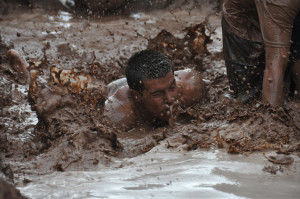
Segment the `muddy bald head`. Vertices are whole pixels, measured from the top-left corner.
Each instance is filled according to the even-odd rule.
[[[134,54],[128,61],[126,66],[125,73],[130,90],[131,89],[141,92],[144,90],[144,86],[143,81],[145,79],[158,79],[164,77],[171,71],[173,71],[173,68],[171,63],[169,59],[163,54],[157,51],[151,50],[144,50]]]

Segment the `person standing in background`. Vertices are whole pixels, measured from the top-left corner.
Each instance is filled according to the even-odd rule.
[[[245,101],[254,96],[262,89],[262,94],[263,100],[274,106],[283,104],[284,94],[284,81],[285,77],[292,77],[292,84],[297,94],[300,90],[300,16],[299,12],[300,8],[300,0],[224,0],[223,9],[222,25],[224,58],[231,90],[233,90],[235,97]]]

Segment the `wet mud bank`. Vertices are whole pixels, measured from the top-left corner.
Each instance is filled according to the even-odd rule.
[[[84,17],[80,19],[65,11],[52,14],[44,10],[37,12],[29,9],[25,12],[3,15],[0,24],[1,28],[0,57],[0,146],[1,174],[6,180],[19,186],[25,186],[31,183],[32,178],[56,172],[83,171],[95,171],[115,167],[122,168],[126,163],[118,163],[124,159],[141,156],[149,153],[153,148],[158,147],[181,153],[220,150],[224,153],[248,155],[255,153],[266,153],[272,151],[277,153],[264,156],[270,164],[265,166],[264,172],[277,174],[289,169],[295,163],[294,158],[300,156],[300,108],[298,99],[287,99],[283,107],[273,108],[262,103],[259,98],[243,103],[228,97],[230,93],[222,52],[220,17],[215,5],[206,8],[194,7],[187,3],[180,9],[171,7],[159,10],[132,13],[125,16],[108,16],[95,19]],[[207,84],[207,96],[203,101],[191,107],[179,109],[171,125],[157,127],[142,125],[125,132],[109,126],[102,116],[103,108],[106,97],[106,85],[113,80],[124,77],[124,69],[126,61],[133,53],[147,48],[162,51],[171,59],[175,69],[194,68]],[[27,62],[30,73],[30,84],[12,67],[6,55],[10,48],[15,48]]]

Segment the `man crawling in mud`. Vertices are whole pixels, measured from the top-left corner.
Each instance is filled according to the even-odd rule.
[[[288,95],[290,81],[292,93],[295,97],[300,94],[300,0],[224,0],[223,7],[222,29],[223,35],[223,48],[224,56],[230,87],[234,92],[235,97],[239,98],[244,101],[257,94],[262,88],[262,96],[265,101],[274,106],[283,104],[284,97]]]
[[[122,78],[112,82],[107,87],[107,91],[108,98],[105,102],[104,115],[108,125],[112,125],[124,130],[128,130],[136,127],[138,123],[146,123],[158,125],[163,125],[172,122],[179,107],[186,107],[200,101],[205,96],[205,85],[196,71],[189,69],[174,71],[170,60],[163,54],[157,51],[151,50],[143,50],[135,54],[128,60],[125,72],[126,78]],[[20,77],[28,83],[30,82],[29,73],[26,67],[27,63],[21,58],[17,51],[13,50],[9,50],[8,57],[10,64],[18,73]]]
[[[159,52],[152,50],[143,50],[135,54],[128,60],[125,72],[126,77],[115,81],[108,85],[108,98],[105,103],[105,107],[104,114],[109,123],[124,129],[130,129],[134,127],[139,123],[146,123],[162,125],[162,124],[166,124],[173,119],[175,110],[179,107],[184,107],[189,106],[199,101],[204,97],[205,91],[205,87],[204,83],[200,78],[196,71],[190,69],[174,71],[170,61],[166,56]]]

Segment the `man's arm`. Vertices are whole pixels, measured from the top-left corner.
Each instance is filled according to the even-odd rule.
[[[136,118],[132,102],[129,97],[129,91],[128,86],[124,86],[118,90],[115,94],[111,96],[105,101],[104,114],[103,114],[108,123],[108,125],[117,127],[118,128],[123,130],[127,130],[133,127],[136,122]]]

